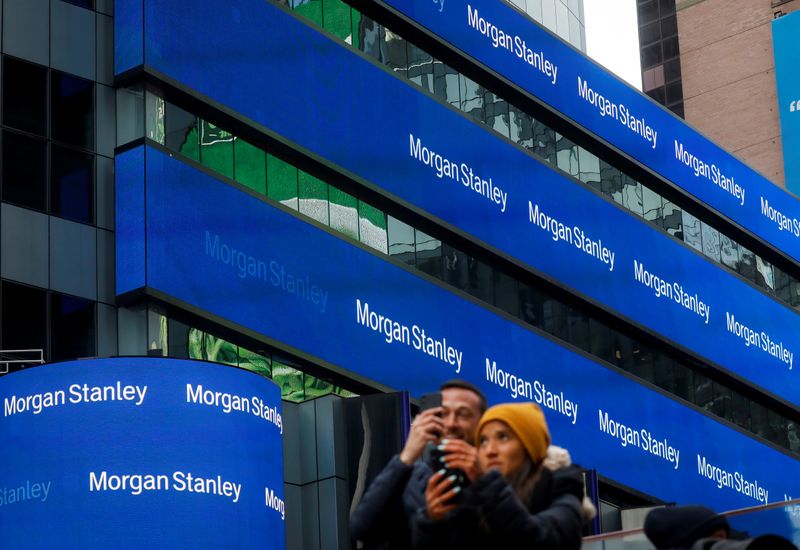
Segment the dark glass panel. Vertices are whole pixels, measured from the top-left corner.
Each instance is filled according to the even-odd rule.
[[[645,69],[660,64],[663,60],[661,46],[659,42],[652,45],[642,48],[641,51],[642,68]]]
[[[94,191],[94,155],[80,152],[55,145],[51,146],[50,212],[54,215],[89,224],[94,222],[94,209],[93,205]]]
[[[722,263],[735,271],[738,271],[739,258],[738,243],[723,234],[720,234],[720,258]]]
[[[565,304],[551,297],[545,297],[543,304],[543,327],[545,331],[554,336],[563,340],[568,340],[568,331],[567,308]]]
[[[511,140],[529,150],[533,150],[533,121],[531,117],[515,106],[509,104],[510,126],[510,136]]]
[[[680,104],[672,105],[669,107],[672,112],[678,116],[682,118],[685,116],[684,109],[684,104],[682,103],[678,103]]]
[[[562,135],[557,133],[556,136],[556,155],[558,168],[575,177],[578,177],[580,171],[578,157],[578,146],[574,142]]]
[[[661,35],[666,38],[674,35],[678,34],[677,15],[671,15],[662,19],[660,23],[661,27]]]
[[[544,123],[534,119],[533,122],[533,135],[534,153],[541,157],[552,164],[556,166],[556,132]]]
[[[183,358],[189,358],[189,339],[190,327],[171,318],[168,318],[168,354],[170,357]]]
[[[541,292],[536,288],[523,283],[519,283],[520,318],[524,321],[536,327],[541,327],[543,322],[543,297]]]
[[[94,83],[89,81],[52,70],[51,77],[51,137],[55,140],[86,149],[94,150]]]
[[[683,101],[683,96],[682,83],[679,81],[666,85],[666,102],[671,105],[675,103]]]
[[[460,109],[477,121],[484,121],[484,88],[477,83],[463,75],[459,74],[460,99],[461,101]]]
[[[658,21],[651,23],[643,26],[639,28],[639,34],[640,44],[645,45],[653,43],[661,38],[661,27]]]
[[[233,155],[233,142],[234,138],[231,133],[218,127],[207,121],[200,119],[199,123],[200,131],[200,163],[211,170],[227,177],[233,177],[234,172],[233,167],[234,162]]]
[[[683,240],[682,210],[676,205],[665,199],[663,199],[663,227],[669,234],[674,236],[679,239]]]
[[[447,244],[443,244],[443,279],[448,283],[462,290],[466,290],[468,285],[468,256],[462,251]]]
[[[408,64],[408,48],[407,41],[396,33],[385,30],[382,46],[382,62],[394,72],[403,78],[407,78]]]
[[[681,72],[680,59],[674,59],[668,61],[664,63],[664,76],[665,82],[669,83],[681,78]]]
[[[39,135],[45,136],[47,131],[47,70],[42,67],[8,57],[3,57],[3,124],[12,127]]]
[[[641,216],[643,215],[643,193],[641,184],[629,176],[623,174],[622,180],[624,184],[622,192],[622,205],[634,214]]]
[[[85,8],[90,9],[94,9],[94,0],[63,0],[65,1],[72,4]]]
[[[611,329],[605,324],[595,319],[590,319],[590,352],[597,357],[603,360],[611,362],[613,357],[611,342]]]
[[[605,195],[611,198],[616,202],[622,204],[622,191],[624,183],[624,177],[623,173],[600,158],[600,164],[601,192]]]
[[[680,53],[678,37],[674,36],[663,40],[662,44],[663,50],[663,59],[667,60],[679,57]]]
[[[267,195],[273,199],[296,210],[298,209],[298,172],[297,168],[272,155],[268,155],[267,162]]]
[[[640,25],[652,22],[658,19],[659,15],[656,0],[649,0],[651,1],[640,3],[637,10],[638,12],[638,17]]]
[[[442,244],[440,240],[436,239],[415,228],[415,241],[416,263],[417,268],[439,279],[443,276],[442,271],[443,267],[442,248]]]
[[[94,302],[74,297],[53,293],[51,297],[51,309],[50,313],[51,337],[52,348],[51,353],[51,359],[55,361],[95,356],[95,306]]]
[[[467,281],[466,290],[475,297],[486,302],[493,303],[493,280],[491,267],[487,264],[473,257],[469,256],[467,260]]]
[[[166,130],[165,143],[166,147],[196,161],[199,161],[198,118],[193,114],[186,111],[170,103],[166,103],[165,112],[165,132]]]
[[[748,249],[741,245],[739,247],[739,273],[745,278],[751,281],[755,281],[756,277],[756,262],[754,253]]]
[[[658,87],[647,91],[646,93],[657,102],[663,105],[666,103],[666,95],[664,87]]]
[[[408,79],[432,93],[434,92],[434,61],[432,56],[412,43],[407,42],[408,56]]]
[[[519,316],[519,286],[517,280],[497,270],[494,270],[494,289],[495,305],[499,308],[515,316]]]
[[[572,344],[587,351],[590,347],[589,328],[589,317],[582,312],[567,306],[567,341]]]
[[[234,158],[235,162],[234,173],[235,180],[240,183],[261,194],[266,194],[266,153],[262,150],[247,142],[237,137],[234,142]]]
[[[47,351],[47,295],[46,291],[6,281],[2,281],[2,342],[2,349],[7,350],[40,349]]]
[[[41,211],[45,211],[47,207],[47,146],[46,141],[17,134],[13,132],[3,131],[2,154],[2,200],[14,203]]]
[[[352,20],[353,46],[378,61],[382,61],[381,47],[384,33],[383,27],[372,19],[355,11],[354,10]]]

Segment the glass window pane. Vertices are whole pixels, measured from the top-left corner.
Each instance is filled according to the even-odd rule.
[[[94,84],[95,83],[52,70],[51,77],[51,137],[56,140],[89,150],[94,150]]]
[[[200,163],[211,170],[227,177],[233,178],[233,143],[234,137],[230,132],[226,131],[207,121],[200,119]]]
[[[301,170],[298,172],[299,186],[299,211],[304,214],[326,225],[329,223],[328,204],[328,185],[324,182],[313,176]]]
[[[50,309],[51,341],[52,348],[50,356],[53,361],[64,360],[95,356],[95,304],[90,301],[74,297],[54,293],[51,294]]]
[[[462,74],[459,74],[460,93],[461,103],[460,109],[469,115],[475,120],[480,121],[484,121],[484,90],[480,85]]]
[[[295,210],[298,210],[298,169],[278,158],[268,154],[267,161],[267,195],[274,200],[279,202]]]
[[[170,357],[183,358],[189,358],[189,335],[191,328],[187,325],[169,317],[167,330],[168,340],[168,354]]]
[[[357,210],[358,202],[356,198],[333,186],[329,186],[329,205],[330,227],[335,230],[353,239],[358,240],[358,212]]]
[[[341,0],[323,0],[322,6],[323,20],[323,26],[328,32],[349,43],[351,39],[351,15],[350,17],[351,8]]]
[[[397,34],[385,28],[382,52],[382,62],[400,77],[407,78],[408,64],[408,48],[407,41]]]
[[[147,311],[147,350],[149,355],[158,355],[167,356],[169,351],[168,324],[167,317],[157,309],[151,306]]]
[[[2,281],[2,331],[0,335],[2,339],[2,349],[6,350],[43,349],[47,358],[47,291],[5,281]]]
[[[236,181],[261,194],[266,194],[266,153],[248,142],[236,137],[234,141],[234,158],[235,162],[234,175]]]
[[[701,227],[703,246],[703,254],[708,257],[718,262],[721,262],[720,251],[720,236],[718,231],[704,223],[701,222]]]
[[[442,277],[442,245],[441,241],[415,228],[415,241],[416,263],[417,268],[426,273],[441,280]]]
[[[755,255],[752,251],[739,244],[739,273],[745,278],[754,282],[756,278],[756,262]]]
[[[447,244],[443,244],[443,254],[444,272],[443,279],[449,284],[459,289],[466,290],[468,283],[468,258],[466,253]]]
[[[645,219],[652,222],[659,227],[663,229],[663,204],[662,197],[648,187],[642,186],[643,208],[643,215]]]
[[[683,237],[684,242],[702,253],[701,221],[686,211],[682,211]]]
[[[663,227],[669,234],[683,240],[682,210],[677,206],[666,199],[663,199]]]
[[[151,93],[146,96],[142,84],[127,88],[120,88],[116,90],[116,145],[121,146],[149,135],[145,132],[146,124],[146,113],[145,98],[154,97]],[[163,146],[163,136],[160,142]],[[163,124],[163,112],[161,123]]]
[[[539,156],[551,164],[556,165],[556,132],[551,128],[542,122],[534,119],[533,122],[533,132],[534,152]]]
[[[588,349],[589,345],[589,319],[587,315],[571,307],[567,307],[567,341],[572,344],[582,349]]]
[[[579,169],[579,177],[581,181],[601,191],[600,159],[595,155],[591,153],[582,147],[578,147]]]
[[[11,132],[3,131],[2,154],[2,200],[14,203],[45,212],[47,205],[47,145],[46,141],[25,136]]]
[[[456,107],[460,109],[459,73],[454,69],[438,60],[434,61],[434,94],[438,97]]]
[[[491,266],[473,257],[469,256],[467,260],[467,272],[466,291],[478,299],[489,303],[493,303],[493,278]]]
[[[658,10],[658,6],[656,0],[649,0],[651,1],[640,3],[637,9],[639,18],[639,24],[645,24],[657,20],[659,15]]]
[[[520,318],[527,323],[537,327],[541,327],[543,322],[543,296],[539,290],[524,283],[519,283]]]
[[[556,138],[557,164],[558,168],[575,177],[579,177],[578,147],[574,142],[562,135],[557,133]]]
[[[641,184],[629,176],[623,175],[623,180],[624,184],[623,189],[623,196],[622,205],[631,212],[639,216],[643,216],[643,193]]]
[[[294,10],[300,15],[319,26],[322,26],[322,0],[290,0]]]
[[[361,242],[383,253],[387,253],[387,227],[386,216],[384,212],[366,203],[359,201],[359,238]]]
[[[40,135],[45,136],[47,131],[47,70],[42,67],[4,56],[3,61],[3,124],[12,127]]]
[[[720,258],[722,263],[733,270],[738,270],[739,259],[738,244],[722,233],[720,236]]]
[[[415,249],[415,245],[414,228],[407,224],[391,216],[388,216],[388,250],[388,254],[409,265],[415,265],[416,260]]]
[[[434,93],[434,81],[433,77],[434,69],[434,62],[432,56],[408,41],[407,45],[408,55],[408,76],[409,80],[432,93]]]
[[[529,150],[533,150],[533,121],[531,117],[513,105],[509,105],[510,127],[510,139],[516,143],[524,147]]]
[[[625,177],[622,172],[601,159],[600,164],[601,192],[608,197],[620,204],[622,203],[622,191]]]
[[[756,284],[760,286],[771,290],[774,289],[774,280],[772,266],[769,262],[763,260],[760,256],[756,255]]]
[[[294,402],[301,402],[305,400],[305,384],[303,372],[273,358],[272,365],[272,379],[281,389],[281,396],[283,400]]]
[[[544,313],[543,326],[544,330],[554,336],[563,340],[567,339],[568,332],[567,325],[567,308],[564,303],[551,297],[545,297],[543,304],[543,315]]]
[[[380,61],[380,45],[379,41],[381,33],[381,27],[377,22],[353,9],[352,14],[352,26],[353,46],[371,57]]]
[[[199,159],[198,120],[196,116],[168,102],[165,108],[165,124],[166,132],[165,141],[166,147],[196,161],[200,160]]]
[[[775,292],[778,298],[784,302],[789,303],[791,299],[790,292],[790,279],[788,274],[780,268],[773,266],[773,272]]]
[[[645,69],[659,64],[663,62],[662,52],[660,43],[656,43],[648,47],[642,48],[641,53],[642,68]]]
[[[50,211],[54,215],[89,224],[94,222],[94,156],[89,154],[61,147],[54,144],[51,148],[51,178]]]
[[[268,356],[240,347],[239,348],[239,367],[246,369],[261,375],[269,379],[272,375],[272,364],[271,360]]]
[[[493,129],[497,132],[505,137],[510,137],[509,116],[509,106],[507,102],[488,90],[485,96],[485,124]]]
[[[165,128],[164,124],[165,110],[165,100],[149,92],[145,93],[146,102],[145,113],[146,121],[146,133],[147,137],[163,145],[165,137]]]

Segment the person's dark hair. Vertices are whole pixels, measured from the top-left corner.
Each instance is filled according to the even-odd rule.
[[[539,478],[542,462],[538,464],[534,464],[530,457],[526,454],[523,464],[515,471],[511,473],[506,479],[514,492],[521,501],[527,505],[530,501]]]
[[[486,398],[482,391],[476,386],[464,380],[458,379],[452,379],[445,382],[440,386],[439,390],[442,391],[446,389],[454,388],[467,390],[477,395],[479,399],[479,407],[481,416],[485,412],[488,407]]]

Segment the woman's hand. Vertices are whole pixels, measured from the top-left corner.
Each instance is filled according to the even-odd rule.
[[[456,508],[458,504],[447,504],[460,491],[460,487],[451,488],[455,480],[454,476],[445,477],[444,470],[440,470],[432,475],[429,479],[426,488],[425,495],[427,516],[434,521],[441,521],[448,513]]]
[[[445,453],[444,458],[443,466],[449,469],[458,469],[464,472],[471,482],[474,483],[483,476],[484,472],[478,460],[478,454],[476,448],[462,440],[444,440],[439,448]]]

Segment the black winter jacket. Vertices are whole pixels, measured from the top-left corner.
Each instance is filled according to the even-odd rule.
[[[460,550],[497,548],[510,549],[577,549],[581,547],[583,482],[580,471],[574,467],[566,467],[552,472],[544,468],[529,503],[523,504],[516,495],[511,487],[497,470],[490,471],[473,485],[464,490],[459,507],[441,521],[435,522],[428,518],[424,502],[412,518],[412,547],[416,550],[455,548]]]
[[[411,534],[410,519],[420,507],[425,507],[424,493],[427,482],[433,471],[426,462],[419,460],[412,466],[406,465],[396,455],[372,482],[350,517],[350,531],[351,537],[364,543],[364,548],[385,548],[393,550],[406,550],[411,547]]]

